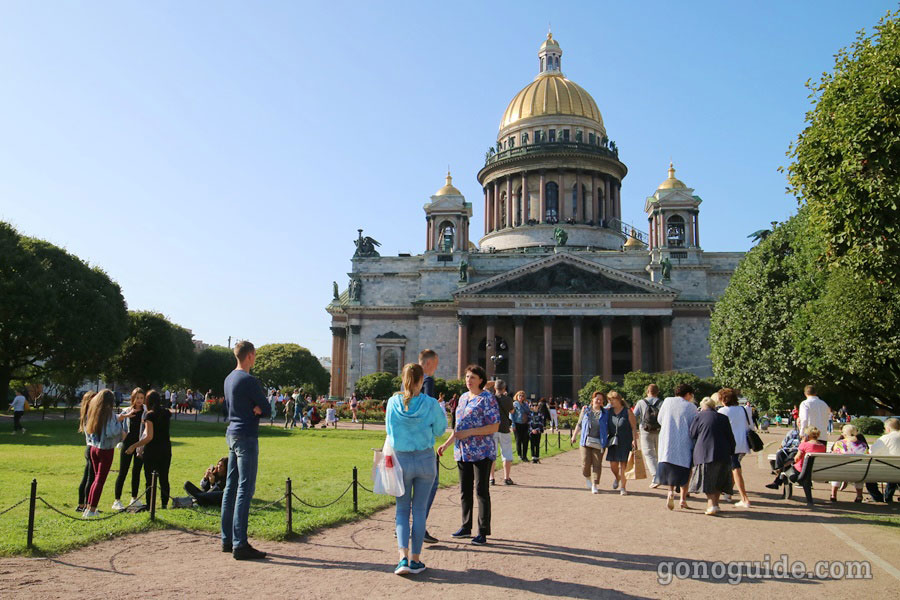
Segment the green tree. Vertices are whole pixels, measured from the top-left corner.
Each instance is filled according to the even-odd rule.
[[[443,392],[447,401],[455,394],[461,396],[467,389],[464,381],[459,379],[445,380],[441,378],[435,378],[435,393],[439,395]]]
[[[237,364],[233,351],[225,347],[219,346],[210,346],[197,354],[191,379],[191,386],[195,389],[204,392],[211,389],[215,395],[220,396],[224,393],[223,385],[224,380]]]
[[[184,384],[189,378],[193,370],[194,350],[191,332],[171,322],[162,314],[146,311],[128,311],[128,335],[118,351],[112,358],[106,371],[106,378],[118,381],[126,381],[132,384],[148,387],[160,386],[170,384]]]
[[[256,361],[253,372],[265,386],[278,388],[283,387],[289,387],[296,388],[308,383],[313,385],[317,394],[326,394],[330,381],[330,375],[317,359],[308,349],[293,343],[277,343],[264,345],[258,348],[256,354]]]
[[[742,259],[722,297],[715,306],[710,325],[710,344],[713,369],[718,379],[752,394],[773,399],[795,394],[813,379],[803,359],[795,353],[791,325],[799,307],[815,298],[824,274],[796,242],[806,233],[805,216],[802,212],[777,228]]]
[[[377,400],[385,400],[399,390],[399,386],[394,384],[396,378],[393,374],[384,372],[378,372],[360,377],[356,383],[355,389],[358,399],[368,395]]]
[[[37,380],[57,375],[81,379],[97,375],[126,337],[128,329],[126,307],[120,288],[107,274],[48,242],[21,235],[7,223],[0,222],[0,399],[7,396],[10,381],[14,378]]]
[[[828,262],[848,267],[846,273],[861,281],[885,284],[897,291],[900,286],[900,150],[900,23],[898,11],[881,18],[873,33],[860,32],[849,50],[843,49],[836,54],[833,72],[822,74],[820,81],[807,83],[814,107],[806,115],[806,127],[787,154],[793,161],[788,170],[790,184],[800,203],[808,208],[812,224],[823,236],[824,255]]]

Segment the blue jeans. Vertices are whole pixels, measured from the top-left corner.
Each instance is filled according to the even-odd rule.
[[[427,506],[431,488],[436,477],[436,462],[434,450],[429,448],[425,450],[409,452],[396,452],[397,461],[403,472],[405,494],[397,499],[395,517],[398,548],[402,550],[408,548],[413,555],[421,554],[426,526]],[[412,528],[410,531],[410,516],[412,512]]]
[[[440,463],[439,465],[440,457],[435,455],[436,460],[435,469],[435,475],[433,484],[429,495],[427,504],[426,509],[426,520],[430,512],[431,508],[435,498],[439,485]]]
[[[223,545],[231,544],[235,548],[248,545],[247,533],[250,504],[255,491],[259,451],[258,438],[239,434],[227,433],[226,439],[229,450],[229,456],[227,476],[222,502],[221,519],[221,535]]]

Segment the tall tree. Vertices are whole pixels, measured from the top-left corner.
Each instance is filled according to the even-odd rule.
[[[191,377],[191,385],[202,392],[211,389],[214,394],[221,396],[224,392],[223,388],[224,380],[237,364],[233,351],[225,347],[219,346],[212,346],[203,350],[197,354],[192,376]]]
[[[883,17],[870,35],[861,30],[850,48],[837,53],[833,72],[824,74],[819,81],[807,83],[814,106],[806,115],[807,125],[788,154],[794,161],[789,167],[789,181],[799,201],[808,207],[811,223],[823,234],[825,258],[831,263],[848,267],[846,273],[860,281],[880,284],[900,289],[900,69],[900,10]]]
[[[112,359],[106,372],[108,378],[148,387],[159,385],[184,383],[192,373],[194,356],[192,336],[189,331],[171,322],[162,314],[144,311],[129,311],[128,316],[128,336]]]
[[[330,382],[330,375],[313,354],[307,349],[296,344],[287,343],[264,345],[258,348],[256,361],[253,371],[263,384],[269,387],[299,387],[304,384],[312,384],[320,395],[326,393]]]
[[[0,222],[0,398],[6,398],[10,381],[14,378],[26,379],[51,377],[55,374],[84,378],[97,374],[126,337],[128,325],[126,307],[120,288],[107,274],[48,242],[20,235],[9,224]]]

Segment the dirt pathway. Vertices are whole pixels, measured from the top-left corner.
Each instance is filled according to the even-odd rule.
[[[458,526],[459,506],[456,488],[439,491],[428,528],[443,541],[425,549],[426,573],[405,579],[390,573],[397,560],[393,532],[393,509],[380,512],[368,519],[329,529],[294,542],[253,542],[271,555],[264,563],[237,562],[220,552],[218,538],[207,533],[166,530],[118,538],[49,559],[0,559],[0,598],[78,598],[100,591],[117,598],[181,598],[185,597],[242,598],[493,598],[559,596],[578,598],[692,598],[726,594],[732,598],[790,595],[795,598],[892,596],[900,583],[900,531],[847,518],[847,512],[898,514],[898,508],[848,503],[853,494],[845,492],[839,505],[822,505],[812,513],[797,501],[785,502],[764,488],[769,472],[755,457],[745,458],[745,473],[755,507],[750,510],[726,509],[723,517],[706,517],[701,499],[691,501],[694,510],[665,510],[663,492],[648,489],[647,482],[630,482],[631,492],[626,498],[611,490],[610,472],[603,473],[603,493],[594,496],[584,489],[577,452],[570,452],[538,464],[517,466],[512,475],[519,485],[492,487],[494,536],[488,546],[477,548],[448,536]],[[775,564],[783,553],[792,561],[805,561],[808,570],[819,560],[870,561],[872,579],[863,581],[839,579],[762,580],[753,568],[729,572],[742,577],[744,585],[728,586],[729,574],[716,580],[702,581],[673,577],[686,567],[664,566],[671,561],[701,561],[687,570],[716,569],[714,561],[762,561],[768,553]],[[818,501],[825,501],[827,491],[821,486],[814,492]],[[670,585],[660,585],[660,575],[673,574]]]

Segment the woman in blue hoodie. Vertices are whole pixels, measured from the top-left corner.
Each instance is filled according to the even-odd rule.
[[[437,465],[434,450],[435,438],[443,435],[447,427],[446,413],[439,405],[436,399],[421,392],[425,373],[420,365],[411,362],[402,369],[402,391],[389,398],[386,411],[386,433],[403,473],[405,494],[397,498],[396,511],[396,534],[401,558],[394,572],[399,575],[416,574],[424,571],[426,567],[420,559],[426,527],[426,509],[431,487],[436,476]],[[410,514],[412,514],[412,527],[410,531]]]

